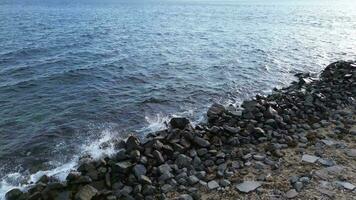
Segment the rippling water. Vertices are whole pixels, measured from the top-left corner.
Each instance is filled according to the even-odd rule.
[[[214,102],[238,104],[242,100],[258,93],[267,93],[274,87],[284,86],[292,81],[294,72],[318,72],[327,64],[335,60],[356,58],[356,7],[354,1],[328,1],[318,0],[310,1],[284,0],[261,1],[190,1],[186,0],[148,1],[63,1],[16,1],[2,0],[0,4],[0,176],[0,199],[4,192],[13,186],[28,182],[30,173],[32,180],[44,173],[51,174],[64,173],[75,165],[77,159],[84,151],[98,157],[103,153],[112,153],[110,149],[105,151],[99,149],[98,144],[113,137],[119,137],[130,131],[141,134],[164,127],[164,121],[175,115],[186,116],[195,121],[202,120],[207,107]]]

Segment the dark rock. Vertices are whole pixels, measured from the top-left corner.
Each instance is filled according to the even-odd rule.
[[[175,162],[178,166],[180,168],[186,167],[190,167],[192,160],[193,159],[183,154],[180,154],[176,160]]]
[[[139,149],[140,141],[136,136],[132,135],[130,135],[127,140],[126,143],[127,152],[128,150],[129,152],[136,149]]]
[[[94,196],[98,193],[97,189],[96,189],[93,187],[89,185],[86,185],[84,186],[79,190],[75,196],[75,199],[78,200],[89,200],[93,199]]]
[[[152,154],[153,154],[153,155],[156,159],[156,161],[160,164],[164,163],[165,160],[160,151],[156,150],[154,150]]]
[[[22,199],[23,193],[22,191],[16,188],[14,189],[13,189],[7,192],[5,196],[6,200],[18,200]]]
[[[172,128],[183,129],[185,129],[190,122],[189,121],[187,118],[179,117],[174,117],[176,118],[172,118],[170,121],[170,124]]]
[[[137,178],[141,176],[142,175],[146,175],[147,170],[145,166],[141,164],[138,164],[133,167],[133,171],[135,175]]]
[[[219,116],[220,116],[226,111],[224,106],[220,104],[215,103],[208,109],[207,116],[209,121],[213,121],[219,118]]]
[[[196,136],[195,136],[193,140],[194,140],[195,143],[201,147],[208,147],[210,146],[210,142],[206,140],[203,138]]]

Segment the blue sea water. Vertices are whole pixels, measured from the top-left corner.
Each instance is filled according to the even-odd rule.
[[[148,132],[164,128],[164,122],[174,115],[189,117],[194,122],[204,121],[204,114],[208,106],[215,102],[226,104],[236,104],[256,94],[268,94],[272,88],[285,86],[294,80],[293,74],[297,72],[319,72],[328,63],[341,59],[356,59],[356,3],[351,0],[334,1],[330,0],[271,0],[237,1],[213,0],[158,0],[154,1],[126,0],[70,0],[26,0],[0,0],[0,200],[8,189],[25,184],[43,174],[55,175],[62,177],[75,166],[79,156],[89,154],[95,157],[113,153],[112,148],[102,149],[99,144],[117,137],[122,137],[131,132],[142,135]]]

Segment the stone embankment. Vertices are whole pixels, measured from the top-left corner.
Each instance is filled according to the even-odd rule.
[[[192,127],[186,118],[173,118],[168,129],[150,134],[142,141],[133,134],[125,140],[116,140],[117,154],[113,157],[94,160],[84,157],[77,170],[70,173],[64,182],[58,182],[54,178],[45,176],[25,191],[14,189],[5,194],[8,200],[45,200],[49,199],[60,200],[76,199],[80,200],[153,199],[179,199],[183,200],[206,199],[354,199],[356,195],[355,189],[356,179],[356,99],[356,62],[339,61],[326,67],[317,79],[307,74],[298,74],[298,81],[292,83],[289,87],[273,91],[269,96],[258,96],[242,103],[241,108],[227,107],[217,104],[212,105],[207,113],[208,123]]]

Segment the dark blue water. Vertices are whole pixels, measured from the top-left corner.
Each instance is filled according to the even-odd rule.
[[[37,172],[33,178],[44,173],[53,174],[64,173],[75,165],[77,157],[86,153],[96,156],[112,153],[112,149],[100,150],[97,144],[115,137],[123,136],[128,132],[135,132],[141,135],[150,131],[164,128],[164,121],[175,115],[186,116],[197,122],[203,119],[206,108],[214,102],[238,104],[242,100],[258,93],[267,94],[272,88],[285,86],[292,81],[294,72],[318,72],[327,64],[335,60],[356,58],[356,7],[353,1],[281,1],[220,1],[216,0],[204,1],[118,1],[33,1],[17,1],[1,0],[0,5],[0,179],[0,194],[12,186],[27,182],[29,175]]]

